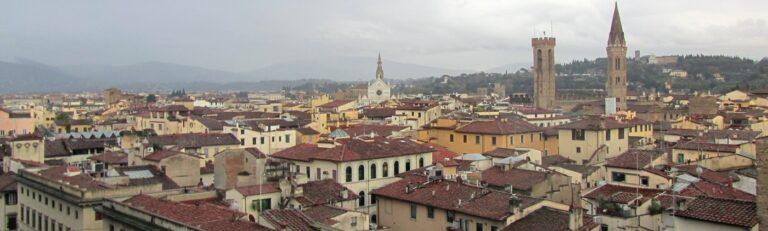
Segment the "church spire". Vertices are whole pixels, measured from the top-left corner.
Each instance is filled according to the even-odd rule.
[[[383,79],[384,77],[381,58],[380,52],[378,56],[377,66],[376,75],[376,79]]]
[[[612,23],[609,36],[608,45],[611,46],[625,46],[626,44],[623,30],[619,14],[618,8],[618,4],[616,1],[613,16]]]

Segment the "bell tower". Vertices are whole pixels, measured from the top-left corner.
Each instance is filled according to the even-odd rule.
[[[555,71],[554,50],[556,43],[555,37],[544,37],[533,38],[532,42],[534,61],[533,69],[534,83],[534,106],[545,109],[553,109],[555,102]]]
[[[606,89],[607,97],[616,98],[617,111],[627,110],[627,104],[627,60],[626,56],[627,52],[627,48],[623,30],[619,14],[617,2],[615,5],[612,22],[606,49],[608,62],[607,72]]]

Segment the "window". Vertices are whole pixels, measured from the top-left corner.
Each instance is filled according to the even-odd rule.
[[[370,179],[375,179],[377,176],[377,171],[375,162],[373,165],[372,163],[369,170],[370,172]]]
[[[510,136],[509,139],[510,146],[511,145],[515,144],[514,143],[514,136]]]
[[[645,186],[649,186],[649,178],[646,176],[642,176],[640,177],[641,183],[641,184]]]
[[[419,162],[418,165],[419,163],[419,168],[425,167],[424,166],[424,158],[422,157],[419,158]]]
[[[624,182],[626,179],[626,177],[624,173],[614,172],[613,171],[611,177],[612,181],[617,182]]]
[[[405,161],[405,171],[410,171],[411,169],[411,163],[410,159],[409,159]]]
[[[463,135],[463,143],[467,143],[467,135]]]
[[[475,144],[480,144],[480,136],[476,135],[475,138]]]
[[[358,205],[361,207],[365,206],[365,193],[364,191],[360,191],[358,195],[359,197],[358,201]]]
[[[398,175],[400,172],[399,166],[399,162],[397,161],[395,161],[394,164],[394,175]]]
[[[241,135],[245,134],[245,129],[240,129],[240,133]]]
[[[611,130],[609,129],[605,131],[605,140],[611,140]]]
[[[352,180],[352,169],[349,165],[347,168],[346,166],[345,173],[345,181],[347,182],[351,182]]]
[[[252,144],[255,145],[257,144],[257,137],[253,137],[252,140]]]
[[[585,140],[585,133],[583,129],[572,129],[571,132],[572,136],[572,140]]]
[[[240,144],[241,146],[245,145],[245,139],[243,138],[240,139]]]
[[[388,162],[387,164],[386,162],[382,164],[382,177],[388,177]]]
[[[309,166],[307,166],[306,165],[305,170],[307,177],[307,179],[310,179],[311,177],[311,170]]]
[[[453,223],[455,219],[455,213],[452,211],[446,211],[446,219],[447,223]]]
[[[520,135],[520,143],[523,144],[524,144],[524,135]]]
[[[491,138],[492,144],[492,145],[496,145],[497,141],[497,139],[495,136]]]
[[[375,194],[371,194],[370,197],[370,203],[372,204],[376,204],[377,200],[376,199]]]
[[[290,135],[285,135],[285,139],[286,143],[290,143]]]
[[[476,231],[483,231],[484,224],[482,223],[478,223],[480,222],[476,223]]]
[[[14,193],[6,193],[4,197],[5,199],[5,204],[8,205],[16,205],[17,203],[17,195]]]
[[[449,142],[454,142],[454,136],[455,135],[451,134],[449,136]]]
[[[576,153],[581,153],[581,147],[576,147]]]
[[[260,142],[261,144],[265,144],[265,137],[260,137]]]
[[[491,226],[490,230],[493,231],[498,231],[498,227],[496,226]]]
[[[361,180],[365,180],[364,171],[364,165],[359,165],[358,168],[358,180],[363,181]]]
[[[435,218],[434,217],[434,207],[428,206],[427,209],[427,217],[431,219]]]
[[[417,217],[417,205],[415,204],[410,204],[410,218],[412,219],[416,219]]]
[[[683,153],[678,153],[678,155],[677,162],[682,164],[683,163],[685,162],[685,158]]]
[[[620,139],[624,139],[625,134],[625,130],[624,128],[620,128],[618,131],[619,140]]]
[[[609,231],[609,229],[608,225],[604,224],[602,224],[601,227],[601,231]]]
[[[258,212],[269,210],[271,209],[272,202],[271,204],[271,198],[263,198],[265,199],[261,199],[253,200],[251,206],[251,210],[254,211],[260,211]]]
[[[16,215],[8,215],[7,218],[6,228],[9,230],[16,230],[17,228],[17,219]]]

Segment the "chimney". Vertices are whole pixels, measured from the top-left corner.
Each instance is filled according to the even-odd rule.
[[[514,194],[512,194],[509,198],[508,203],[509,207],[509,211],[511,214],[515,214],[519,213],[520,206],[521,200]]]
[[[573,231],[577,230],[583,226],[583,210],[580,208],[576,206],[571,206],[570,210],[569,211],[569,230]]]

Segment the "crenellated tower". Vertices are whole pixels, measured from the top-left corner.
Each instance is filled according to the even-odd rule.
[[[556,98],[555,87],[555,71],[554,50],[556,43],[555,37],[539,37],[532,39],[532,43],[534,60],[533,72],[534,80],[534,106],[545,109],[552,109],[554,106]]]

